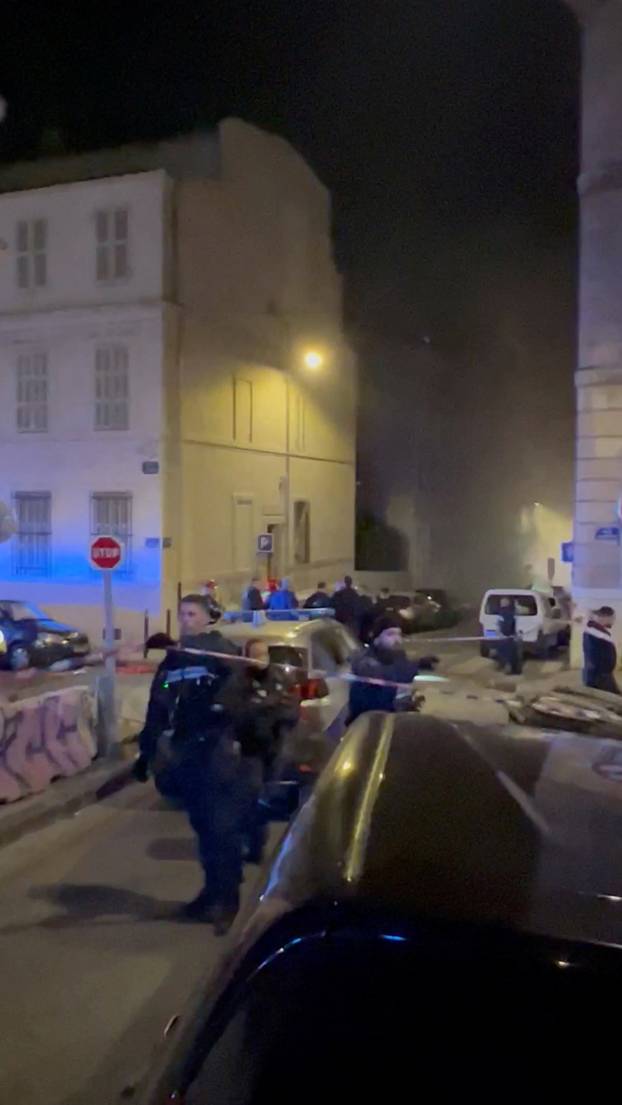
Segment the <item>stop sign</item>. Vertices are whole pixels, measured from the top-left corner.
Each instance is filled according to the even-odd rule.
[[[100,570],[111,570],[117,568],[121,563],[123,552],[122,546],[119,540],[112,536],[106,535],[102,535],[93,539],[90,546],[90,562],[93,567]]]

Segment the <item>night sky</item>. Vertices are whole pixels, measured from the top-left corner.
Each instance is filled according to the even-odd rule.
[[[495,374],[523,373],[527,391],[542,389],[542,364],[549,379],[549,411],[559,440],[572,431],[571,381],[574,332],[575,197],[579,47],[577,27],[565,6],[556,0],[270,0],[255,2],[195,0],[95,5],[94,16],[86,3],[33,3],[15,0],[3,5],[0,89],[9,104],[9,115],[0,133],[0,158],[35,155],[44,133],[56,130],[69,150],[158,136],[213,123],[232,113],[281,133],[303,153],[334,194],[336,256],[346,279],[347,320],[368,384],[372,385],[378,339],[420,346],[424,335],[461,376],[474,379],[496,350]],[[398,356],[394,392],[410,387],[416,401],[416,379],[406,368],[400,377]],[[551,349],[546,317],[558,324]],[[516,498],[534,493],[526,483]],[[570,466],[568,450],[559,464]]]
[[[561,3],[544,0],[347,0],[177,1],[173,3],[98,3],[50,3],[13,0],[3,5],[0,80],[11,110],[2,135],[0,157],[35,153],[44,128],[58,128],[68,148],[83,148],[172,133],[237,114],[283,133],[304,153],[334,193],[338,258],[349,277],[349,315],[408,336],[433,329],[441,339],[457,325],[446,297],[460,309],[460,284],[467,275],[472,240],[519,225],[539,239],[571,234],[574,214],[577,70],[577,36],[573,20]]]

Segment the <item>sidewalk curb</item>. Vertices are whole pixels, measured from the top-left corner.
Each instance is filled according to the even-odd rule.
[[[56,780],[44,791],[9,804],[0,805],[0,848],[10,844],[30,833],[43,828],[62,817],[69,817],[85,807],[106,798],[120,790],[132,781],[132,762],[127,760],[116,760],[105,763],[96,760],[91,767],[75,776]]]

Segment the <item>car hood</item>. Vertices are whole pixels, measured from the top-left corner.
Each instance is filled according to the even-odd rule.
[[[398,919],[423,918],[500,925],[558,939],[622,944],[622,748],[618,742],[569,733],[508,726],[490,728],[464,723],[457,727],[423,714],[369,714],[361,717],[349,731],[287,836],[263,897],[266,906],[284,900],[292,909],[314,901],[349,901],[365,911],[383,910]]]
[[[70,634],[77,634],[82,637],[87,636],[76,628],[57,621],[53,619],[37,619],[37,625],[40,632],[52,635],[56,635],[65,637]]]

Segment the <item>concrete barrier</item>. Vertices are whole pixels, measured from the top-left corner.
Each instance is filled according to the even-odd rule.
[[[88,768],[97,752],[95,729],[95,703],[92,690],[86,685],[71,687],[10,702],[5,700],[0,701],[0,802],[6,803],[45,790],[54,779],[71,776]]]

